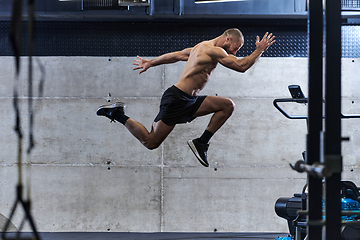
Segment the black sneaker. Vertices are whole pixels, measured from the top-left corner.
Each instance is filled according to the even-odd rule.
[[[209,167],[209,164],[207,160],[207,152],[209,145],[210,144],[204,144],[199,141],[199,139],[193,139],[195,140],[190,140],[189,139],[188,144],[190,148],[193,152],[201,164],[206,167]]]
[[[116,114],[117,115],[125,114],[125,110],[126,104],[122,102],[115,102],[115,103],[107,105],[100,106],[96,113],[99,116],[103,116],[108,117],[112,122],[116,118]]]

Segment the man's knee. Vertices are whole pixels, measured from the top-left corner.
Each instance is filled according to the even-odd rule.
[[[147,149],[152,150],[157,149],[162,143],[166,138],[170,132],[171,132],[174,127],[175,126],[169,126],[162,122],[162,120],[153,123],[152,129],[150,133],[147,136],[142,143]]]
[[[233,115],[232,114],[235,108],[235,104],[232,100],[228,98],[226,104],[226,111],[229,115]]]
[[[150,150],[154,150],[158,148],[160,145],[152,144],[144,144],[146,148]]]
[[[151,150],[157,149],[161,144],[161,141],[160,143],[152,141],[147,141],[142,144],[148,149]]]

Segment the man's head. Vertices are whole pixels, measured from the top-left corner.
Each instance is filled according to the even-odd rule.
[[[223,39],[224,37],[224,42],[222,47],[228,54],[232,54],[235,55],[238,50],[242,47],[244,42],[244,38],[242,33],[239,29],[233,28],[226,30],[222,35]]]

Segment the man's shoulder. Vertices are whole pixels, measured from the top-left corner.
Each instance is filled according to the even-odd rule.
[[[209,41],[204,41],[200,43],[196,46],[197,48],[207,52],[210,54],[213,53],[217,53],[222,52],[226,53],[224,49],[220,47],[215,46]]]
[[[214,48],[215,46],[210,42],[212,41],[207,40],[209,41],[203,41],[197,44],[199,47],[210,48]]]

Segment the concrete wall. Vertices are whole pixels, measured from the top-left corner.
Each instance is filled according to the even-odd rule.
[[[107,231],[156,232],[163,231],[196,232],[200,231],[211,232],[215,230],[223,232],[287,232],[287,221],[275,215],[274,204],[279,197],[289,197],[301,191],[307,176],[293,171],[287,165],[301,158],[301,154],[305,147],[306,124],[304,120],[288,120],[272,106],[273,99],[290,97],[286,86],[299,83],[307,95],[307,58],[262,58],[244,75],[218,66],[202,94],[223,96],[232,98],[237,106],[233,115],[211,140],[208,156],[211,167],[205,168],[200,165],[187,145],[187,140],[198,137],[204,130],[210,117],[202,117],[189,124],[178,125],[158,149],[152,151],[145,149],[120,123],[112,123],[104,117],[99,117],[94,114],[100,105],[119,100],[127,103],[127,115],[140,122],[150,129],[153,120],[157,113],[161,95],[165,89],[175,83],[184,66],[184,62],[152,68],[140,75],[132,70],[133,58],[79,57],[42,57],[37,59],[45,66],[45,88],[43,98],[34,100],[36,113],[34,131],[36,146],[30,155],[23,154],[23,159],[26,164],[23,175],[26,188],[31,190],[32,212],[39,231]],[[8,218],[15,196],[15,188],[17,181],[17,139],[13,129],[15,120],[12,105],[14,70],[14,60],[10,57],[0,57],[0,88],[0,133],[0,187],[0,221]],[[359,171],[359,119],[343,120],[343,136],[350,136],[351,141],[343,144],[344,154],[344,179],[350,179],[360,186]],[[343,105],[344,113],[360,113],[359,59],[343,59],[343,66]],[[20,79],[20,99],[25,151],[28,143],[27,88],[26,81],[27,59],[23,59]],[[306,106],[298,104],[288,104],[283,107],[291,113],[306,114]],[[13,219],[13,228],[19,227],[24,212],[18,209]],[[34,80],[37,84],[41,76],[38,64],[34,60]]]

